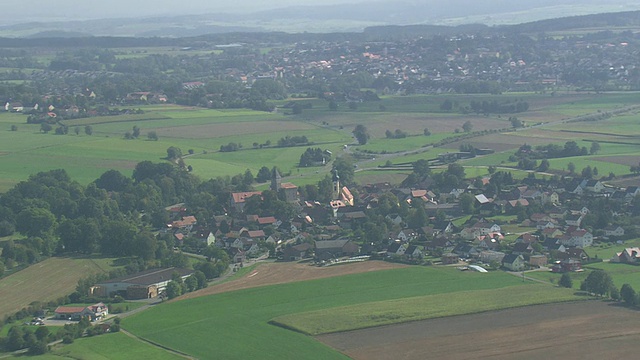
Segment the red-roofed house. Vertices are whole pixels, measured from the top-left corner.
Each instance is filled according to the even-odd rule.
[[[231,196],[230,200],[230,204],[235,210],[239,212],[243,212],[246,199],[247,199],[253,196],[261,196],[263,192],[257,191],[253,191],[251,192],[244,192],[232,193]]]
[[[108,314],[108,310],[107,306],[103,303],[99,303],[84,307],[75,307],[59,306],[55,311],[55,318],[61,320],[71,320],[78,321],[84,317],[89,317],[91,321],[99,320],[100,319]]]

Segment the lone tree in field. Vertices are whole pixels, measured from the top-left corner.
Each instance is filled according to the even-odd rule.
[[[595,141],[591,143],[590,150],[590,154],[597,154],[600,150],[601,148],[599,143]]]
[[[86,125],[85,128],[85,134],[88,135],[92,135],[93,131],[93,129],[91,125]]]
[[[612,279],[609,274],[602,270],[597,270],[590,273],[583,283],[581,287],[587,292],[602,296],[609,294],[613,285]]]
[[[156,141],[158,140],[158,136],[156,132],[155,131],[151,131],[147,133],[147,137],[149,140]]]
[[[567,168],[570,173],[573,174],[575,170],[575,164],[571,162],[570,162],[567,164]]]
[[[355,129],[353,130],[353,134],[356,138],[359,144],[362,145],[366,144],[370,137],[370,135],[368,132],[367,128],[363,125],[359,124],[360,125],[356,125]]]
[[[181,149],[173,146],[172,146],[167,149],[167,159],[176,159],[181,157],[182,155]]]
[[[469,121],[466,121],[462,126],[462,128],[464,132],[471,132],[473,128],[473,124]]]
[[[573,284],[572,280],[569,274],[568,273],[564,273],[561,277],[558,284],[563,287],[568,288],[572,288]]]
[[[635,291],[631,285],[627,283],[626,283],[624,284],[623,284],[620,290],[620,295],[622,300],[629,306],[634,306],[638,305],[638,299],[637,295]]]
[[[423,133],[425,136],[429,136],[431,135],[431,131],[427,128],[425,128],[423,132]]]

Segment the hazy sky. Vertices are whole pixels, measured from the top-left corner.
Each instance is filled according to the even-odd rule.
[[[213,12],[229,12],[252,11],[279,8],[294,5],[304,5],[364,2],[368,0],[270,0],[185,0],[181,1],[171,0],[67,0],[0,0],[1,9],[0,24],[9,24],[35,20],[51,20],[74,19],[79,20],[101,18],[153,16],[158,15],[174,15],[193,14]]]

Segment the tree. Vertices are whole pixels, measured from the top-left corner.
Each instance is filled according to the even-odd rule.
[[[141,131],[139,127],[137,126],[133,126],[132,133],[132,137],[134,138],[138,138],[140,135],[140,131]]]
[[[155,141],[159,140],[158,139],[158,136],[156,132],[155,131],[151,131],[147,133],[147,136],[148,140]]]
[[[475,198],[472,194],[468,193],[465,193],[460,196],[459,201],[460,206],[462,210],[465,214],[472,214],[475,210]]]
[[[620,295],[622,300],[629,306],[636,306],[638,303],[638,299],[637,295],[635,291],[631,285],[627,283],[626,283],[624,284],[623,284],[620,290]]]
[[[182,289],[180,285],[177,281],[173,280],[167,284],[166,288],[166,292],[169,299],[172,299],[177,297],[181,295],[182,293]]]
[[[84,129],[85,130],[85,134],[90,136],[91,134],[92,136],[93,130],[93,129],[91,125],[86,125]]]
[[[31,207],[20,212],[17,217],[16,229],[23,234],[32,237],[43,237],[53,232],[57,224],[55,215],[45,208],[35,208]]]
[[[256,176],[256,181],[259,183],[263,183],[269,181],[271,178],[271,172],[269,168],[265,166],[264,166],[259,169],[259,170]]]
[[[573,162],[569,162],[567,165],[567,168],[570,173],[573,174],[575,170],[575,164]]]
[[[608,295],[613,285],[613,281],[609,274],[602,270],[595,270],[590,273],[584,281],[583,283],[585,291],[601,296]]]
[[[15,131],[14,132],[18,130],[18,129],[17,125],[11,125],[11,131]]]
[[[80,127],[76,126],[74,129],[75,134],[78,135],[79,135],[81,130],[80,131]]]
[[[181,149],[174,146],[170,146],[172,147],[167,148],[167,159],[173,160],[174,159],[180,158],[182,155]]]
[[[549,161],[547,159],[543,159],[540,164],[538,168],[538,171],[542,172],[546,172],[549,169],[550,165]]]
[[[356,138],[359,144],[362,145],[366,144],[370,137],[370,133],[369,135],[367,128],[364,125],[358,124],[353,131],[353,134]]]
[[[462,128],[464,132],[471,132],[473,128],[473,124],[469,121],[466,121],[462,126]]]
[[[573,283],[571,278],[569,274],[567,273],[563,273],[558,283],[561,286],[567,288],[571,288],[573,287]]]
[[[595,141],[591,143],[590,150],[590,154],[596,154],[600,151],[601,147],[599,143]]]
[[[582,169],[581,173],[584,178],[589,178],[589,179],[593,177],[593,173],[592,169],[588,164],[586,167]]]
[[[431,134],[430,130],[427,128],[425,128],[423,132],[424,136],[430,136]]]
[[[13,326],[9,330],[7,338],[5,340],[5,348],[10,351],[14,351],[22,349],[25,347],[24,335],[25,335],[21,327],[17,326]]]
[[[512,127],[517,128],[523,127],[523,124],[517,117],[513,116],[508,118],[511,123]]]

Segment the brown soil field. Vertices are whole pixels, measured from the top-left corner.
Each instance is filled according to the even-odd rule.
[[[231,122],[200,125],[191,125],[176,127],[172,127],[158,128],[155,130],[159,137],[165,137],[195,139],[213,138],[238,135],[259,134],[288,131],[311,130],[318,129],[315,126],[297,121],[258,121],[254,122],[238,123]]]
[[[424,115],[418,115],[398,114],[397,116],[389,117],[382,121],[367,124],[367,127],[372,137],[385,137],[386,130],[394,131],[398,129],[402,130],[410,134],[423,134],[424,129],[428,128],[433,134],[446,133],[454,134],[455,129],[462,129],[462,125],[469,120],[473,125],[473,131],[478,131],[507,128],[511,125],[506,121],[478,116],[460,115],[462,114],[431,117]]]
[[[606,181],[607,184],[620,187],[637,186],[640,182],[640,176],[630,176],[632,177],[628,177],[618,178],[610,181]]]
[[[547,144],[555,141],[548,139],[543,139],[535,137],[527,138],[510,133],[502,133],[498,134],[491,134],[454,142],[443,146],[443,148],[458,149],[462,143],[470,144],[477,148],[489,148],[495,150],[496,152],[500,152],[518,148],[525,143],[535,146]]]
[[[442,318],[319,336],[317,339],[355,359],[402,359],[406,360],[421,359],[610,359],[637,358],[637,345],[640,340],[640,312],[599,301],[586,301],[582,302],[532,306],[470,315]]]
[[[325,278],[359,273],[405,267],[404,265],[379,261],[364,261],[366,262],[353,263],[335,266],[325,267],[320,267],[307,263],[284,262],[282,263],[261,263],[247,275],[239,279],[211,286],[204,289],[181,296],[179,299],[185,299],[221,293],[231,291],[262,286]]]
[[[639,159],[638,155],[619,155],[617,156],[608,156],[598,157],[592,158],[592,160],[612,163],[624,165],[632,166],[638,165]]]

